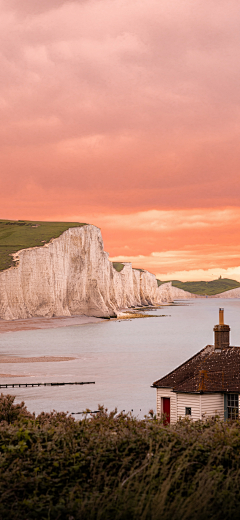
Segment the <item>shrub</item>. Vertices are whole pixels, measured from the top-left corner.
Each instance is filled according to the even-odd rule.
[[[165,425],[152,414],[139,421],[130,414],[109,412],[103,407],[99,407],[99,414],[86,416],[82,421],[76,421],[71,417],[56,412],[29,417],[25,416],[26,408],[22,402],[20,412],[8,423],[5,418],[0,424],[0,518],[7,520],[137,520],[237,520],[240,515],[239,479],[240,475],[240,425],[238,421],[225,423],[218,420],[194,423],[188,420],[179,421],[176,425]],[[12,399],[10,409],[14,406]]]
[[[24,402],[22,402],[19,404],[14,404],[15,396],[9,395],[5,395],[1,393],[0,398],[0,422],[5,421],[9,424],[23,417],[34,417],[27,409]]]

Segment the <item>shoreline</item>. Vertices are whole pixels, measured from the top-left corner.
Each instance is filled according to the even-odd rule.
[[[107,319],[105,318],[83,315],[69,316],[41,317],[34,317],[22,319],[8,320],[0,319],[0,333],[14,332],[26,330],[34,330],[56,328],[74,326],[79,326],[89,324],[95,324],[110,321],[114,321],[135,319],[151,317],[155,317],[156,316],[144,314],[147,312],[159,309],[171,305],[172,303],[167,303],[163,303],[155,306],[152,305],[119,310],[119,315],[116,317]]]
[[[58,317],[53,317],[49,318],[41,317],[37,317],[22,319],[10,320],[6,320],[0,319],[0,333],[14,332],[26,330],[34,330],[56,328],[74,326],[78,326],[87,324],[92,323],[100,323],[106,321],[105,319],[81,315],[82,316]]]
[[[141,313],[144,312],[158,309],[165,306],[161,304],[160,306],[145,306],[141,308],[122,309],[117,317],[108,319],[104,318],[100,318],[83,315],[75,316],[64,316],[47,318],[45,317],[35,317],[23,319],[7,320],[0,319],[0,333],[14,332],[26,330],[34,330],[56,328],[74,326],[79,326],[87,324],[95,324],[108,321],[112,321],[141,318],[150,317]]]

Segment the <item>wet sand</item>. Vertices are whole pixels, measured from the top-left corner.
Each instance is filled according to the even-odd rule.
[[[99,318],[91,317],[82,315],[84,316],[62,317],[57,317],[49,318],[37,317],[25,319],[11,320],[4,320],[0,319],[0,333],[12,332],[26,330],[43,329],[64,327],[73,326],[77,326],[86,324],[91,323],[99,323],[105,320]]]
[[[4,378],[8,378],[13,377],[13,378],[15,377],[19,378],[20,377],[28,377],[30,376],[26,376],[24,373],[24,375],[14,374],[0,374],[0,377]]]
[[[129,320],[141,318],[157,318],[164,317],[167,315],[156,315],[144,313],[144,314],[139,312],[131,311],[133,312],[126,311],[119,314],[120,315],[116,318],[112,318],[111,321]],[[147,308],[148,312],[150,310],[157,310],[154,308]]]
[[[106,321],[104,318],[99,318],[82,315],[81,316],[59,317],[46,318],[44,317],[36,317],[24,319],[10,320],[6,320],[0,319],[0,334],[3,333],[27,330],[44,329],[83,325],[91,323],[98,323]],[[163,307],[164,303],[160,306],[149,306],[133,309],[130,311],[122,309],[119,313],[119,316],[115,318],[111,318],[111,321],[140,318],[155,317],[154,315],[142,314],[142,311],[156,310]]]
[[[47,362],[51,362],[70,361],[76,359],[75,357],[53,356],[49,356],[29,357],[7,356],[5,355],[1,356],[0,354],[0,364],[5,363],[16,363],[14,364],[22,363],[26,363]]]

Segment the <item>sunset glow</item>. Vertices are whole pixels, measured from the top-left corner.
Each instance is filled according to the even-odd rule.
[[[162,279],[208,280],[223,276],[240,280],[239,201],[240,192],[239,99],[240,60],[239,1],[210,1],[128,0],[7,0],[0,0],[1,79],[0,88],[0,157],[1,163],[0,186],[0,218],[75,221],[88,222],[102,228],[105,249],[113,260],[131,261],[134,266],[148,269]]]

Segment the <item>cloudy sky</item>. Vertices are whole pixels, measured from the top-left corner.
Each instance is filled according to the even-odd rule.
[[[213,279],[220,275],[240,279],[239,201],[240,191],[240,11],[238,0],[75,0],[0,0],[0,162],[0,218],[45,220],[84,221],[101,227],[105,246],[111,258],[128,260],[157,274],[160,278]]]

